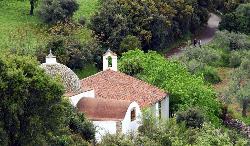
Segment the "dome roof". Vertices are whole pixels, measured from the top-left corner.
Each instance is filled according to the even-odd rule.
[[[65,86],[66,93],[80,93],[81,91],[80,81],[78,77],[71,69],[64,65],[59,63],[52,63],[54,64],[48,63],[43,63],[41,66],[45,71],[48,74],[53,77],[57,76],[61,77],[61,78],[63,82],[64,88]]]

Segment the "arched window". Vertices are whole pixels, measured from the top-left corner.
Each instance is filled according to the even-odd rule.
[[[134,107],[131,111],[131,121],[134,121],[136,118],[136,109]]]
[[[112,57],[110,55],[108,58],[108,67],[112,67]]]

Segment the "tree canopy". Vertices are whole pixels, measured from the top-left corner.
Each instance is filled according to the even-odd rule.
[[[6,54],[0,56],[0,145],[55,145],[64,144],[62,145],[72,144],[76,141],[80,142],[84,142],[84,139],[89,140],[93,139],[94,133],[94,129],[92,124],[88,122],[85,118],[81,117],[81,114],[77,114],[74,108],[70,104],[70,103],[63,98],[64,90],[62,85],[57,81],[51,78],[39,67],[37,62],[31,60],[34,58],[17,56],[15,55]],[[75,124],[78,128],[73,128]]]
[[[163,89],[170,94],[170,110],[171,114],[175,113],[178,110],[183,110],[189,107],[202,107],[202,110],[210,121],[217,123],[219,122],[219,103],[216,98],[215,93],[211,87],[205,85],[204,80],[200,77],[194,76],[189,73],[184,66],[177,62],[167,60],[162,56],[153,51],[149,51],[149,53],[143,53],[143,51],[135,50],[124,53],[119,61],[119,70],[127,74],[132,75],[149,83]]]
[[[179,39],[185,35],[190,32],[194,32],[199,29],[200,26],[207,22],[208,16],[208,12],[207,8],[200,5],[195,1],[183,0],[164,1],[162,0],[145,0],[147,1],[139,0],[103,0],[101,6],[100,11],[96,14],[95,14],[91,20],[91,27],[97,37],[104,48],[108,47],[113,48],[119,55],[124,51],[120,49],[120,44],[125,37],[129,35],[136,36],[141,42],[143,50],[156,49],[164,49],[176,40]]]

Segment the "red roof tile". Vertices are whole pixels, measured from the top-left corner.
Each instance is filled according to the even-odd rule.
[[[96,98],[114,99],[119,100],[125,100],[136,101],[141,107],[147,106],[165,98],[168,95],[162,90],[158,89],[158,88],[138,79],[117,71],[113,71],[109,69],[98,73],[94,75],[81,80],[81,85],[83,89],[88,88],[94,89]]]
[[[126,113],[129,106],[131,102],[130,101],[120,100],[107,99],[95,98],[83,98],[77,103],[77,107],[79,111],[85,113],[87,117],[91,120],[98,121],[105,121],[109,120],[116,121],[120,121],[124,119]]]

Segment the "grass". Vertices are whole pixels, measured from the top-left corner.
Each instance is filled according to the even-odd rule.
[[[23,1],[13,0],[4,0],[0,2],[1,11],[0,16],[0,51],[8,50],[13,48],[17,49],[26,50],[32,55],[36,49],[40,46],[45,46],[52,37],[47,31],[48,27],[41,22],[37,16],[36,10],[34,16],[29,16],[29,10],[30,6],[28,0]],[[88,23],[90,18],[98,9],[99,1],[97,0],[77,0],[80,6],[78,10],[73,17],[76,22],[79,17],[84,16],[87,20]],[[86,27],[82,27],[76,31],[73,37],[77,38],[82,42],[86,42],[92,38],[92,32]]]
[[[80,79],[82,79],[94,74],[98,72],[98,69],[92,64],[87,64],[85,68],[80,70],[78,69],[74,70],[74,71]]]
[[[28,1],[23,1],[9,0],[8,2],[4,1],[0,1],[1,12],[0,15],[0,40],[1,38],[0,45],[0,49],[1,51],[12,48],[23,48],[32,50],[36,48],[36,47],[45,43],[48,39],[48,35],[45,30],[44,32],[45,27],[41,25],[42,23],[37,17],[28,15],[29,13],[29,5]]]
[[[82,17],[82,16],[86,18],[88,22],[90,20],[91,16],[93,16],[98,9],[99,7],[99,0],[77,0],[78,4],[80,5],[79,9],[74,15],[74,19],[76,20],[81,17]]]

